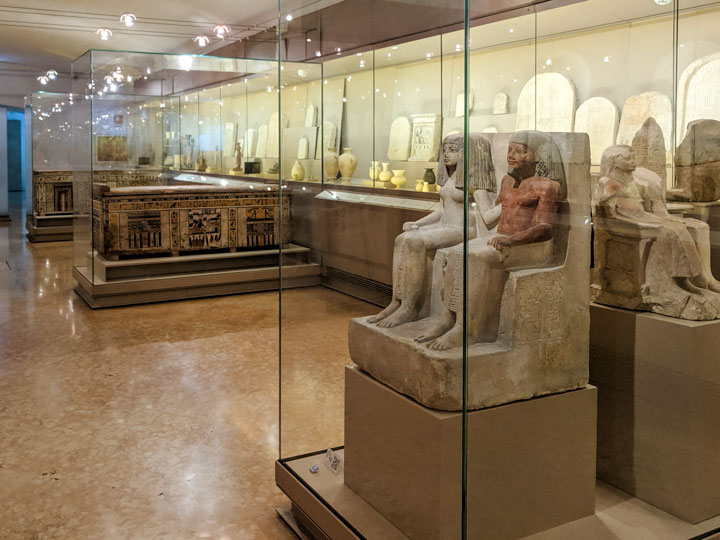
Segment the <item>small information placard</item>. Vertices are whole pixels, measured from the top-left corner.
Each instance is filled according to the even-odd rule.
[[[342,467],[343,463],[342,459],[336,452],[331,449],[329,449],[326,451],[324,463],[334,474],[338,474]]]

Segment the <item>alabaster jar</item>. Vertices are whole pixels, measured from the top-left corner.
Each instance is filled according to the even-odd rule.
[[[397,188],[399,188],[404,185],[407,179],[404,175],[406,170],[393,170],[393,175],[391,179],[391,183]]]
[[[304,180],[305,175],[305,171],[304,167],[300,161],[297,159],[291,170],[291,178],[296,181],[300,181]]]
[[[425,182],[421,179],[419,179],[416,181],[415,190],[418,192],[422,192]]]
[[[353,153],[351,148],[344,148],[343,153],[338,160],[339,169],[341,173],[342,177],[348,179],[352,177],[357,167],[357,160]]]
[[[382,182],[386,183],[390,181],[393,175],[390,171],[389,168],[389,163],[382,162],[382,170],[378,175],[378,180]]]
[[[338,155],[334,147],[330,147],[325,153],[323,157],[324,168],[325,174],[326,179],[331,180],[336,180],[339,169]]]
[[[369,170],[369,176],[370,180],[377,180],[382,169],[380,165],[380,162],[376,161],[372,161],[371,166]]]

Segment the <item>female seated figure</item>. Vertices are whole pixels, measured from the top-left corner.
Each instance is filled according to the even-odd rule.
[[[556,216],[560,204],[564,198],[565,173],[558,149],[550,136],[536,131],[522,131],[514,134],[510,139],[507,156],[508,172],[502,180],[500,191],[493,205],[477,200],[478,218],[486,231],[499,221],[497,229],[468,242],[467,268],[468,280],[467,309],[467,336],[469,345],[476,342],[494,342],[497,337],[502,294],[510,271],[547,266],[552,258]],[[460,244],[452,249],[448,255],[443,278],[443,307],[439,322],[415,340],[435,350],[443,350],[463,345],[463,318],[462,303],[464,246]]]
[[[464,202],[464,138],[462,134],[447,136],[443,142],[441,159],[438,165],[438,183],[440,187],[441,208],[415,222],[408,222],[403,225],[403,232],[395,240],[393,260],[393,295],[391,303],[380,313],[368,319],[369,323],[377,323],[379,327],[390,328],[417,320],[426,295],[430,288],[431,278],[428,274],[427,258],[433,258],[437,249],[456,245],[463,242]],[[468,193],[472,196],[478,190],[496,192],[496,181],[489,142],[481,136],[470,134],[468,142]],[[474,212],[469,212],[468,234],[471,239],[478,233]]]

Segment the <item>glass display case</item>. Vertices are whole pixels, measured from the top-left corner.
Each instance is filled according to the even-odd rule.
[[[290,241],[290,220],[280,216],[278,177],[279,158],[277,61],[97,50],[91,50],[73,62],[72,151],[74,214],[75,275],[79,291],[92,307],[254,290],[242,280],[241,267],[252,268],[250,250],[267,265],[267,251]],[[246,272],[259,287],[268,283]]]
[[[34,242],[72,240],[72,188],[73,168],[71,159],[72,151],[72,107],[74,103],[72,94],[41,92],[34,92],[25,100],[31,111],[32,157],[31,216],[27,222],[29,239]]]
[[[705,342],[720,337],[718,221],[715,164],[719,52],[713,22],[720,14],[719,3],[587,0],[575,2],[452,1],[438,4],[347,1],[313,12],[306,3],[279,2],[281,188],[292,195],[294,236],[323,266],[323,288],[280,292],[280,454],[275,479],[293,505],[280,513],[291,526],[314,538],[422,539],[499,538],[635,538],[637,520],[658,536],[681,539],[705,534],[718,528],[720,469],[706,466],[718,444],[717,429],[718,373]],[[620,496],[603,481],[628,493],[628,515],[612,511]],[[628,225],[625,205],[635,205]]]

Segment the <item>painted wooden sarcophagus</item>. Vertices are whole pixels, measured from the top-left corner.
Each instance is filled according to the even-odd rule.
[[[290,208],[290,196],[284,192],[282,209],[280,203],[280,192],[278,186],[250,186],[227,187],[200,185],[126,187],[113,188],[100,183],[93,186],[93,245],[100,254],[110,259],[126,256],[138,256],[167,253],[175,256],[186,253],[271,247],[289,243],[291,239]]]

